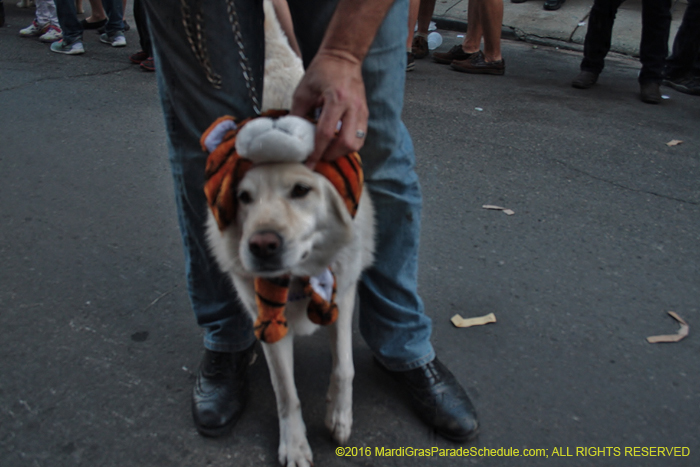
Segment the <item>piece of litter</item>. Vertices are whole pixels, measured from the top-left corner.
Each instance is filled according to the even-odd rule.
[[[680,323],[680,328],[677,334],[667,335],[661,335],[648,337],[647,340],[650,343],[670,343],[677,342],[681,340],[686,337],[689,333],[689,326],[679,315],[672,311],[670,311],[667,313]]]
[[[670,96],[668,95],[662,95],[662,97],[661,95],[662,99],[666,99],[666,100],[670,99]]]
[[[483,108],[479,107],[475,107],[475,110],[478,111],[483,111]]]
[[[682,144],[683,142],[684,141],[674,139],[666,143],[667,146],[670,147],[676,146]]]
[[[460,34],[459,34],[455,37],[461,38],[466,37],[464,35]]]
[[[539,47],[537,45],[533,45],[532,47],[533,49],[537,49]]]
[[[579,27],[582,27],[586,25],[586,22],[584,21],[580,22],[578,24]]]
[[[492,323],[494,323],[497,321],[494,313],[490,313],[484,316],[469,318],[463,318],[458,314],[454,315],[451,319],[453,325],[460,328],[464,328]]]
[[[514,215],[515,213],[513,210],[498,206],[492,205],[483,205],[482,207],[483,209],[492,210],[499,210],[508,215]]]

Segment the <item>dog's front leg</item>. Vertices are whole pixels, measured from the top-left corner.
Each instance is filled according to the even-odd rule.
[[[342,445],[346,443],[351,434],[353,418],[352,411],[352,383],[354,376],[354,368],[352,352],[352,315],[354,310],[355,292],[353,288],[337,301],[339,311],[337,321],[329,328],[330,334],[333,364],[330,383],[327,395],[326,425],[335,440]]]
[[[275,344],[263,344],[272,382],[276,397],[280,429],[280,441],[278,455],[280,464],[289,467],[307,467],[313,464],[312,453],[306,437],[306,431],[301,412],[301,408],[294,380],[293,355],[293,336],[291,332]]]

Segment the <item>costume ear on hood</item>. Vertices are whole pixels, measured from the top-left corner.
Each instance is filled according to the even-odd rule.
[[[238,184],[253,165],[273,163],[303,162],[314,150],[315,124],[303,118],[287,115],[288,111],[272,110],[264,113],[259,117],[251,118],[237,123],[234,117],[228,116],[220,117],[205,131],[200,140],[202,149],[209,152],[205,172],[206,180],[204,189],[208,204],[217,222],[219,230],[223,230],[235,220],[237,204],[236,200]],[[315,170],[326,177],[333,185],[342,198],[351,217],[355,216],[362,190],[363,180],[362,166],[359,154],[354,152],[330,162],[321,161],[317,164]]]

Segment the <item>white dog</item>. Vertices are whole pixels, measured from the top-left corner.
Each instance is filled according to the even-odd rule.
[[[351,326],[356,294],[356,286],[362,271],[372,263],[374,243],[373,206],[366,190],[360,196],[355,212],[349,212],[346,200],[325,176],[310,170],[301,163],[313,149],[313,124],[295,117],[284,117],[277,120],[256,119],[236,131],[236,150],[241,157],[253,161],[253,165],[237,183],[235,190],[235,215],[225,223],[210,210],[208,222],[208,238],[211,249],[221,269],[230,276],[241,301],[255,321],[260,312],[256,298],[256,281],[262,278],[289,279],[288,299],[284,312],[287,322],[284,337],[274,343],[262,342],[276,396],[280,427],[279,462],[287,466],[309,466],[313,462],[294,379],[293,336],[312,334],[319,326],[310,320],[306,310],[311,300],[304,286],[304,278],[309,278],[314,290],[327,301],[335,299],[337,318],[329,327],[331,338],[332,366],[325,422],[337,442],[344,444],[350,436],[352,425],[352,381],[354,374],[351,339]],[[287,106],[294,88],[282,84]],[[276,95],[268,90],[276,84],[265,81],[265,95]],[[219,133],[236,126],[231,120]],[[273,107],[279,103],[267,101],[265,106]],[[212,151],[217,145],[218,140],[210,144]],[[266,41],[271,39],[266,25]],[[282,33],[276,24],[277,36]],[[336,289],[333,296],[333,275]]]

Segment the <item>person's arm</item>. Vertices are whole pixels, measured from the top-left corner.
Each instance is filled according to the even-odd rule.
[[[394,0],[340,0],[326,32],[318,52],[310,64],[304,77],[295,91],[291,114],[301,116],[307,115],[316,108],[323,106],[317,125],[314,151],[307,160],[306,165],[312,168],[319,159],[331,160],[361,148],[364,142],[364,137],[358,137],[358,130],[363,133],[367,132],[368,112],[364,84],[361,73],[362,63],[384,18]],[[338,135],[335,134],[339,120],[343,126]]]

